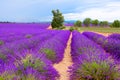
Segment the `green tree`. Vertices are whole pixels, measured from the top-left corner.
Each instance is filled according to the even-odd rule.
[[[79,20],[77,20],[74,24],[74,26],[79,27],[83,26],[82,25],[82,22]]]
[[[62,16],[62,14],[58,9],[56,10],[52,10],[53,18],[52,22],[51,23],[52,28],[59,28],[63,27],[64,20],[64,16]]]
[[[120,28],[120,21],[118,20],[114,20],[114,21],[111,26],[114,27],[118,28],[119,26]]]
[[[86,27],[90,26],[91,20],[90,18],[86,18],[83,22]]]
[[[98,26],[99,22],[96,18],[95,20],[93,20],[91,21],[92,25],[97,26]]]
[[[108,26],[108,21],[102,21],[98,24],[101,24],[99,25],[103,27]]]

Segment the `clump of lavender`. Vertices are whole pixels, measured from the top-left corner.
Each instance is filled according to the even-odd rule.
[[[102,35],[92,32],[83,32],[82,34],[84,35],[98,44],[102,45],[106,39],[106,37]]]
[[[120,78],[120,72],[116,67],[115,69],[115,65],[110,64],[105,61],[102,61],[98,63],[94,61],[90,62],[83,61],[83,63],[81,64],[77,63],[79,64],[74,64],[71,68],[71,72],[70,70],[71,76],[71,80],[119,80]]]
[[[0,40],[0,46],[4,44],[4,42]]]
[[[39,51],[42,53],[46,54],[46,57],[52,61],[54,61],[56,59],[56,55],[54,51],[51,49],[43,48]]]
[[[58,73],[52,66],[52,65],[51,61],[50,61],[46,59],[44,54],[40,53],[42,54],[39,54],[35,52],[28,51],[24,53],[15,53],[17,54],[14,58],[14,63],[13,61],[14,69],[13,67],[9,67],[9,65],[5,67],[4,71],[1,72],[1,76],[0,78],[4,80],[46,80],[48,79],[53,80],[57,80],[55,79],[59,78],[59,74]],[[8,77],[5,77],[6,76]]]
[[[114,34],[107,37],[105,37],[99,34],[92,32],[84,32],[83,35],[87,36],[87,37],[95,42],[101,46],[106,52],[111,54],[114,58],[115,59],[120,60],[120,45],[119,34]]]
[[[112,38],[115,39],[120,40],[120,34],[115,33],[110,35],[109,34],[108,38]]]
[[[70,79],[73,80],[119,80],[120,78],[120,72],[118,68],[116,68],[117,65],[115,61],[114,60],[112,61],[109,60],[110,55],[106,53],[105,52],[101,47],[92,41],[88,39],[88,38],[76,31],[73,31],[73,35],[71,47],[72,49],[71,54],[73,58],[74,64],[71,66],[69,71],[71,75],[70,74]]]
[[[69,38],[70,32],[71,31],[61,31],[61,32],[57,34],[57,35],[52,38],[45,41],[46,42],[41,43],[38,49],[40,53],[44,53],[48,59],[52,61],[52,63],[56,63],[60,62],[63,58],[63,54],[66,47],[68,38]],[[60,45],[57,45],[58,44]]]
[[[26,37],[24,38],[31,38],[33,36],[29,34],[28,34],[24,36]]]

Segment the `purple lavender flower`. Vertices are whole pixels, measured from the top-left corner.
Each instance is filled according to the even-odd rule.
[[[109,34],[108,38],[112,38],[115,39],[120,40],[120,34],[115,33],[110,35]]]
[[[106,80],[110,80],[114,79],[118,80],[120,77],[120,73],[119,68],[118,70],[115,66],[117,65],[113,62],[117,62],[116,61],[110,62],[109,59],[110,55],[106,53],[105,52],[102,48],[91,40],[88,39],[88,38],[76,31],[73,31],[73,35],[72,39],[71,50],[72,50],[71,52],[74,63],[69,69],[70,69],[69,71],[71,75],[70,76],[70,80],[102,80],[102,79]]]

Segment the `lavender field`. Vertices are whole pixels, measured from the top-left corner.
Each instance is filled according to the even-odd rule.
[[[64,80],[116,80],[120,80],[120,66],[119,68],[120,62],[119,64],[120,56],[120,34],[113,34],[106,36],[101,35],[93,32],[85,32],[81,33],[77,31],[73,31],[71,32],[68,30],[53,30],[45,29],[50,25],[48,24],[15,24],[3,23],[5,24],[0,24],[0,80],[59,80],[63,80],[63,78],[61,79],[61,75],[65,76],[63,75],[68,72],[67,77],[69,78],[64,78]],[[60,63],[68,68],[66,69],[65,73],[64,73],[60,74],[61,67],[58,66],[59,71],[58,69],[57,71],[53,64],[60,64]],[[71,61],[67,60],[69,59],[64,59],[65,58],[64,54],[71,54],[70,55],[66,57],[72,59],[71,63],[73,65],[65,65]],[[65,53],[66,47],[67,49],[68,47],[71,52],[67,52]],[[67,45],[69,38],[71,40],[70,45]],[[66,63],[62,63],[63,59]],[[72,35],[72,39],[70,37],[70,35]]]
[[[48,28],[50,25],[50,23],[46,22],[42,22],[40,23],[0,23],[0,32],[5,31],[9,31],[7,32],[14,31],[21,31],[19,32],[23,31],[27,31],[29,28],[29,32],[31,29],[31,31],[33,30],[36,31],[34,30],[44,29]]]

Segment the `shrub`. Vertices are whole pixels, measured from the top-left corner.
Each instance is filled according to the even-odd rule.
[[[98,24],[101,24],[99,25],[103,27],[108,26],[108,21],[102,21]]]
[[[86,18],[83,22],[83,23],[86,27],[90,26],[91,20],[90,18]]]
[[[95,20],[93,20],[91,21],[92,25],[97,26],[98,26],[99,22],[96,18]]]
[[[114,20],[114,21],[111,26],[112,27],[116,27],[116,28],[120,27],[120,21],[118,20]]]
[[[74,27],[70,27],[69,30],[72,32],[74,29]]]
[[[79,20],[77,20],[74,24],[74,26],[79,27],[83,26],[82,25],[82,22]]]

